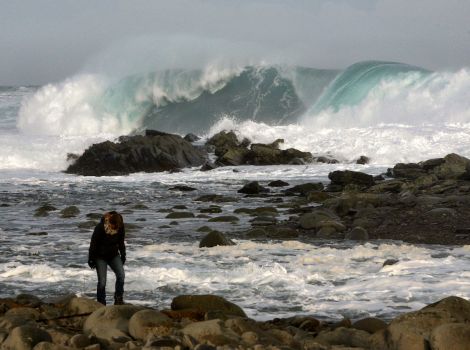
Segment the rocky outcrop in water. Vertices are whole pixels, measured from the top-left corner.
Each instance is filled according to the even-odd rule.
[[[209,139],[206,144],[215,147],[215,155],[218,157],[216,163],[223,166],[226,165],[230,166],[245,165],[271,165],[288,164],[297,165],[311,162],[313,159],[311,152],[303,152],[293,148],[282,150],[279,147],[285,140],[279,139],[270,144],[261,144],[259,143],[250,145],[250,141],[246,139],[239,141],[237,137],[233,131],[222,131]]]
[[[329,350],[351,348],[377,350],[452,350],[467,349],[470,342],[470,301],[454,296],[447,297],[416,311],[401,314],[389,322],[373,317],[368,317],[352,321],[348,319],[337,321],[320,320],[313,315],[301,315],[264,321],[259,321],[249,318],[241,307],[217,295],[181,295],[174,298],[169,309],[156,309],[128,304],[124,305],[104,306],[93,300],[72,295],[45,302],[33,296],[23,295],[14,298],[0,299],[0,348],[7,350],[58,350],[85,349],[89,350],[128,349],[248,349],[308,349]]]
[[[121,137],[118,142],[112,142],[108,141],[92,145],[71,165],[67,168],[66,172],[69,173],[88,176],[99,176],[122,175],[138,172],[150,172],[173,171],[181,168],[199,166],[205,163],[208,154],[203,150],[194,146],[189,142],[177,135],[169,134],[151,130],[147,130],[146,134],[142,135]]]

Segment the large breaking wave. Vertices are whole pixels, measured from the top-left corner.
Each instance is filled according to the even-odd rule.
[[[144,128],[150,128],[183,134],[189,132],[210,135],[222,129],[232,129],[255,142],[270,142],[278,138],[285,138],[285,147],[293,147],[319,154],[331,153],[341,160],[351,161],[361,154],[369,155],[377,164],[392,164],[399,161],[417,161],[454,152],[470,156],[470,70],[464,69],[453,72],[435,72],[402,63],[368,61],[354,64],[342,71],[277,65],[261,65],[224,68],[209,66],[204,69],[173,69],[133,75],[118,79],[92,74],[74,76],[61,83],[43,86],[24,100],[20,109],[17,125],[22,135],[59,136],[63,151],[78,152],[95,140],[110,138]],[[67,148],[67,138],[74,138],[75,146]],[[64,168],[64,160],[54,167]],[[65,160],[65,154],[54,157]]]

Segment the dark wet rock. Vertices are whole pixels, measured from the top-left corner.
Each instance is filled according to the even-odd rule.
[[[269,183],[268,184],[269,187],[284,187],[289,186],[289,183],[286,182],[281,180],[274,180],[276,181],[272,181]]]
[[[77,154],[71,153],[67,153],[66,156],[66,160],[67,162],[71,162],[76,161],[79,157],[79,155]]]
[[[431,159],[421,162],[420,165],[423,170],[428,171],[432,170],[438,166],[439,166],[445,163],[447,161],[443,158],[434,158],[436,159]]]
[[[10,207],[10,204],[6,203],[2,203],[1,202],[0,207]]]
[[[238,193],[249,194],[253,194],[266,193],[270,190],[262,186],[256,181],[252,181],[243,186],[242,188],[237,191]]]
[[[246,214],[255,216],[258,215],[278,216],[278,211],[276,208],[272,207],[259,207],[257,208],[237,208],[234,212],[234,213],[241,214]]]
[[[146,129],[144,133],[144,135],[148,137],[161,136],[168,136],[172,134],[156,130],[148,129]],[[125,137],[120,137],[120,140],[124,141],[132,139],[132,137],[130,136],[123,136]]]
[[[385,181],[374,185],[369,188],[369,192],[383,193],[387,192],[392,193],[400,193],[404,187],[404,182],[400,180],[388,180],[390,181]]]
[[[339,170],[331,172],[328,176],[331,181],[330,185],[328,187],[328,191],[341,191],[348,185],[356,185],[362,188],[367,188],[373,186],[374,184],[373,176],[360,172],[345,170],[343,171]]]
[[[250,147],[250,151],[246,158],[246,163],[253,165],[269,165],[288,164],[294,159],[301,159],[305,162],[312,162],[312,156],[310,152],[303,152],[292,148],[284,150],[279,150],[279,143],[284,140],[278,140],[273,143],[268,145],[262,144],[252,144]]]
[[[183,185],[177,185],[170,188],[168,189],[170,190],[177,191],[188,192],[197,190],[198,189],[189,186]]]
[[[247,149],[242,147],[236,147],[228,149],[222,156],[221,156],[217,159],[217,163],[222,165],[231,166],[235,166],[242,165],[246,163],[246,159],[247,155],[251,152]]]
[[[432,168],[432,173],[436,175],[440,179],[457,179],[462,178],[469,179],[470,160],[469,159],[453,153],[445,156],[444,158],[444,162]]]
[[[174,208],[173,209],[179,210],[183,210],[188,209],[186,205],[176,205],[172,207]]]
[[[306,196],[309,192],[316,191],[321,191],[324,189],[324,185],[321,183],[304,183],[306,184],[302,184],[294,186],[285,190],[285,193],[289,195],[297,195]]]
[[[208,222],[238,222],[239,220],[239,218],[235,216],[227,215],[223,216],[220,216],[214,217],[208,220]]]
[[[309,191],[306,196],[306,200],[309,202],[322,203],[329,199],[333,198],[333,197],[330,193],[321,191]]]
[[[103,214],[101,213],[87,213],[86,216],[87,218],[96,220],[100,220],[102,218]]]
[[[191,212],[171,212],[173,213],[169,213],[166,217],[168,219],[182,219],[189,218],[193,218],[196,216]]]
[[[388,259],[386,260],[385,260],[382,266],[385,267],[385,266],[394,265],[398,263],[400,261],[396,259]]]
[[[19,304],[23,306],[32,307],[37,307],[41,305],[42,303],[41,299],[40,299],[34,295],[28,294],[20,294],[16,296],[15,301]]]
[[[93,176],[126,175],[130,173],[139,172],[150,172],[169,171],[187,167],[199,166],[205,163],[207,157],[206,153],[185,140],[181,136],[147,130],[146,135],[130,136],[116,143],[108,141],[92,145],[81,155],[77,161],[72,164],[67,168],[66,172],[80,175]]]
[[[208,140],[206,144],[214,146],[217,159],[216,164],[224,166],[234,166],[246,164],[253,165],[267,165],[290,164],[304,164],[312,161],[312,155],[308,152],[303,152],[292,148],[284,150],[279,149],[279,145],[285,140],[279,139],[270,144],[252,144],[247,138],[240,142],[233,131],[222,131]]]
[[[242,317],[246,317],[245,313],[240,307],[233,303],[228,301],[224,298],[219,296],[213,295],[182,295],[174,298],[171,304],[171,309],[174,310],[189,310],[187,309],[197,310],[205,312],[212,311],[222,311],[224,314]]]
[[[197,232],[210,232],[214,230],[211,227],[207,226],[201,226],[203,227],[199,227],[197,230]]]
[[[215,146],[215,152],[216,156],[220,157],[224,155],[229,149],[238,147],[239,143],[238,139],[236,135],[233,131],[225,132],[227,131],[221,131],[210,138],[206,143],[206,144]]]
[[[336,164],[340,162],[338,160],[328,156],[318,156],[313,158],[313,161],[319,163],[332,164]]]
[[[295,229],[288,227],[266,227],[266,236],[267,238],[276,239],[292,239],[297,238],[299,237],[299,233],[300,232]]]
[[[432,159],[419,163],[407,163],[409,164],[400,163],[396,164],[393,168],[389,170],[388,174],[394,177],[414,180],[425,175],[431,174],[436,176],[439,180],[450,179],[466,179],[470,178],[470,160],[456,154],[449,154],[442,158]]]
[[[300,158],[294,158],[290,160],[288,164],[291,165],[305,165],[306,163],[306,161],[304,159]]]
[[[60,211],[61,217],[64,218],[69,218],[76,217],[80,212],[79,208],[75,206],[69,206]]]
[[[397,163],[391,170],[390,176],[397,178],[415,179],[426,174],[426,172],[419,164],[413,163],[406,163],[408,164],[401,163]]]
[[[324,209],[320,209],[314,211],[310,213],[303,214],[299,219],[299,224],[302,229],[317,229],[321,227],[326,223],[333,222],[340,222],[339,218],[336,214],[331,211]]]
[[[38,232],[33,232],[27,233],[27,235],[34,236],[47,236],[48,234],[49,233],[44,231],[40,231]]]
[[[134,205],[133,204],[132,209],[137,210],[146,210],[150,208],[146,205],[142,203],[139,203]]]
[[[350,240],[361,241],[368,240],[369,238],[369,236],[367,230],[362,227],[358,226],[356,227],[355,227],[350,231],[346,233],[345,238]]]
[[[215,214],[220,213],[222,212],[222,208],[220,206],[212,205],[206,208],[201,208],[198,210],[202,213],[211,213]]]
[[[269,216],[257,216],[251,220],[250,219],[250,223],[254,226],[268,226],[273,225],[277,223],[277,219],[275,217]]]
[[[192,143],[193,142],[199,141],[201,138],[198,136],[191,133],[188,133],[188,134],[184,136],[184,140],[185,140]]]
[[[57,209],[57,208],[49,204],[44,204],[36,209],[35,212],[34,216],[37,217],[43,217],[48,216],[50,211],[56,211]]]
[[[97,221],[87,221],[78,224],[77,227],[82,230],[90,230],[94,228],[98,223]]]
[[[211,248],[209,247],[222,246],[230,246],[235,244],[232,240],[228,239],[224,234],[218,231],[212,230],[214,231],[209,232],[200,242],[199,247],[201,248],[206,247]]]
[[[370,158],[366,156],[362,155],[356,160],[356,162],[354,163],[364,165],[369,163],[370,162]]]
[[[214,194],[206,194],[208,195],[203,195],[195,199],[195,201],[206,202],[224,203],[227,202],[235,202],[239,200],[236,198],[222,195]]]
[[[263,238],[267,236],[267,233],[264,228],[258,227],[251,229],[246,232],[245,235],[248,238]]]
[[[205,162],[200,169],[200,171],[208,171],[216,169],[218,166],[215,164],[211,162]]]

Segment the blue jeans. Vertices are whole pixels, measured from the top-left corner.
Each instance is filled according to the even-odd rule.
[[[97,301],[106,306],[106,292],[107,270],[108,264],[115,274],[116,278],[115,287],[115,299],[119,298],[122,300],[124,292],[124,285],[125,275],[123,265],[119,255],[108,261],[101,259],[96,259],[96,269],[98,277],[97,292]]]

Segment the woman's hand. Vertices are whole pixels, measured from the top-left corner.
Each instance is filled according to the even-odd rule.
[[[94,260],[90,259],[89,261],[88,259],[88,264],[91,269],[95,269],[96,268],[96,264]]]

